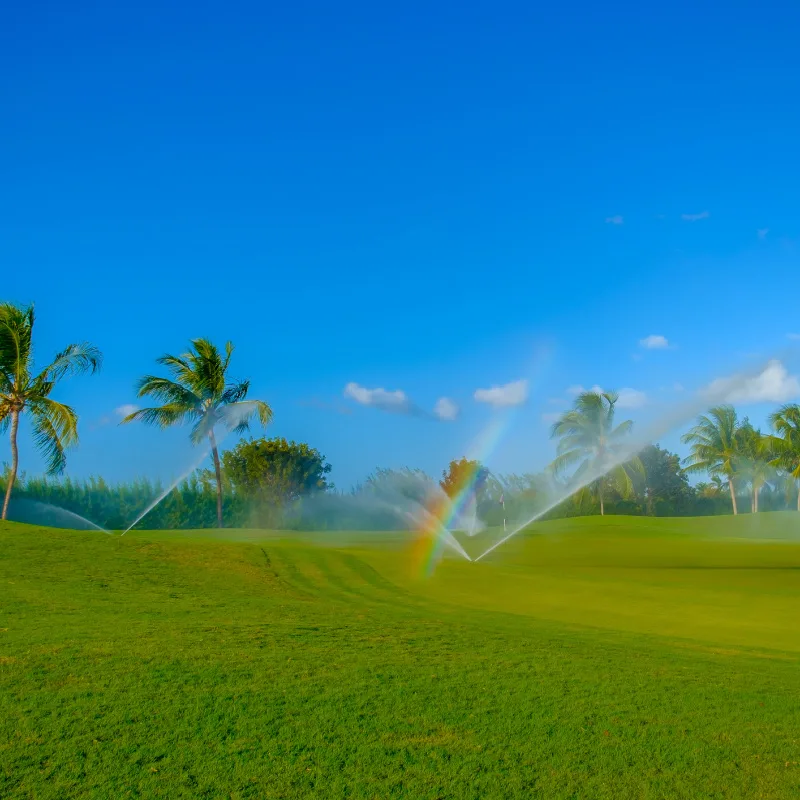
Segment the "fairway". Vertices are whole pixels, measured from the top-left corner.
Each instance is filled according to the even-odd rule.
[[[591,517],[537,524],[476,564],[447,557],[429,579],[414,573],[409,543],[402,534],[290,534],[259,531],[133,532],[124,537],[6,524],[0,526],[0,797],[14,798],[653,798],[800,798],[800,526],[791,512],[750,516],[677,519]],[[473,555],[499,535],[491,530],[464,545]]]

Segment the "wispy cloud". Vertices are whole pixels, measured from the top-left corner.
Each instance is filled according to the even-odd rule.
[[[639,345],[643,348],[648,349],[668,349],[670,346],[668,339],[662,335],[651,334],[639,341]]]
[[[694,222],[709,218],[711,214],[707,211],[705,211],[695,214],[682,214],[681,217],[682,220],[688,222]]]
[[[350,382],[345,386],[344,396],[360,404],[395,413],[409,413],[412,407],[407,395],[401,390],[388,391],[383,388],[368,389],[354,382]]]
[[[551,425],[559,420],[563,414],[563,412],[546,412],[541,415],[542,421],[546,424]]]
[[[383,388],[370,389],[351,381],[345,387],[343,395],[361,405],[392,413],[416,416],[448,422],[456,419],[460,410],[455,402],[448,398],[443,397],[438,400],[432,412],[428,412],[413,403],[406,393],[400,389],[390,391]]]
[[[757,230],[757,232],[758,238],[762,240],[765,239],[769,231],[769,228],[762,228]]]
[[[566,394],[570,396],[577,396],[587,390],[581,385],[571,385],[566,390]]]
[[[618,225],[622,225],[624,223],[624,219],[622,215],[616,215],[605,218],[605,222],[608,224]]]
[[[140,406],[133,404],[123,404],[115,409],[114,413],[121,418],[127,417],[129,415],[139,410]]]
[[[496,386],[486,389],[479,389],[474,392],[474,399],[478,402],[485,403],[494,406],[495,408],[506,407],[511,407],[520,405],[526,401],[528,397],[528,384],[527,380],[519,380],[500,386]]]
[[[452,400],[446,397],[442,397],[435,404],[433,412],[434,416],[443,421],[453,421],[458,417],[459,411],[458,405]]]
[[[800,333],[788,333],[786,337],[790,340],[796,341],[800,341]]]
[[[714,402],[745,403],[774,402],[786,402],[800,396],[800,380],[797,376],[791,375],[781,361],[773,358],[766,366],[760,374],[745,379],[740,375],[717,379],[700,392],[702,394],[714,399]]]

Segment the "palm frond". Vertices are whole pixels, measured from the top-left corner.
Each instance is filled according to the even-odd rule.
[[[157,359],[157,363],[166,366],[175,381],[185,386],[189,385],[192,380],[192,369],[185,357],[182,357],[166,354]]]
[[[198,417],[190,432],[190,440],[195,445],[199,444],[212,434],[216,425],[220,421],[217,413],[215,411],[208,412]]]
[[[53,362],[44,369],[38,377],[44,381],[54,383],[66,376],[80,374],[86,372],[95,373],[102,365],[102,355],[98,348],[87,342],[70,344],[64,350],[57,354]]]
[[[579,462],[583,461],[587,461],[585,452],[579,449],[572,450],[558,454],[556,458],[552,461],[549,467],[550,471],[557,475],[562,473]]]
[[[233,344],[230,340],[225,343],[225,356],[222,369],[223,373],[226,373],[229,366],[232,355],[235,349]]]
[[[551,427],[551,438],[580,434],[591,429],[592,425],[591,420],[579,411],[574,409],[564,413]]]
[[[273,414],[271,407],[265,401],[251,400],[231,404],[225,407],[225,423],[229,430],[238,434],[247,432],[254,417],[262,427],[266,427],[272,420]]]
[[[627,470],[624,465],[618,465],[608,471],[607,475],[609,480],[615,487],[621,496],[625,498],[629,497],[633,491],[633,482]]]
[[[128,415],[121,420],[120,424],[126,424],[135,421],[140,421],[164,429],[188,421],[197,416],[198,412],[181,404],[166,404],[160,407],[140,409]]]
[[[35,316],[33,306],[19,307],[9,303],[0,303],[0,372],[3,376],[6,386],[14,386],[20,389],[28,384],[33,356],[32,347],[32,335]]]
[[[166,378],[148,375],[140,379],[136,385],[138,397],[152,397],[170,406],[181,406],[188,410],[200,410],[203,401],[189,389],[179,383]]]
[[[244,380],[227,386],[220,399],[220,404],[225,405],[237,403],[245,399],[250,387],[250,380]]]
[[[30,401],[28,407],[31,413],[34,443],[46,460],[48,474],[61,473],[66,465],[65,449],[78,442],[77,423],[77,415],[71,407],[47,398],[38,398]]]
[[[593,465],[589,459],[584,459],[567,481],[567,486],[581,486],[585,481],[586,476]],[[590,479],[589,483],[594,483]]]
[[[631,420],[625,420],[610,432],[609,439],[614,440],[621,439],[629,435],[632,431],[634,422]]]
[[[205,397],[217,400],[225,390],[225,372],[226,366],[217,347],[209,340],[201,338],[191,341],[192,351],[186,357],[192,367],[195,383],[191,386],[195,391]]]

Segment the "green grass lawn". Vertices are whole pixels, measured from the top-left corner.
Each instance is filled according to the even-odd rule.
[[[800,798],[800,527],[792,514],[764,514],[757,517],[688,519],[591,518],[545,523],[507,543],[478,564],[447,558],[429,581],[410,574],[408,549],[398,534],[295,536],[249,531],[130,534],[123,538],[10,524],[0,526],[0,798],[16,798],[630,798]],[[498,534],[491,531],[464,544],[474,553]]]

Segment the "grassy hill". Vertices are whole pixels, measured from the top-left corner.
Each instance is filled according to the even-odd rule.
[[[0,796],[11,798],[721,798],[792,798],[800,796],[800,533],[793,514],[764,514],[757,517],[688,519],[588,518],[539,524],[476,564],[447,558],[430,581],[412,575],[406,541],[396,534],[283,535],[258,531],[132,533],[123,538],[10,524],[0,527]],[[491,530],[464,544],[473,554],[497,537]]]

